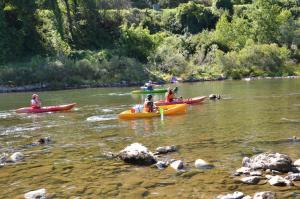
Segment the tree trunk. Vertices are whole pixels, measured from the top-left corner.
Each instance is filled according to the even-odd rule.
[[[70,7],[69,2],[68,0],[64,0],[66,7],[67,15],[68,25],[71,37],[72,42],[74,38],[73,27],[73,21],[71,15]]]

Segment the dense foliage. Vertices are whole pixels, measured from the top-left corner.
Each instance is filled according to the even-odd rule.
[[[300,57],[300,0],[294,0],[146,0],[0,0],[0,85],[9,85],[14,86],[30,84],[48,84],[53,87],[62,87],[70,85],[144,81],[149,78],[167,79],[175,75],[186,80],[203,79],[213,79],[224,77],[236,79],[249,76],[261,76],[292,75],[297,74]]]

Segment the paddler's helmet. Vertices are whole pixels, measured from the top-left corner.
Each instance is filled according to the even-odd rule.
[[[33,94],[32,97],[32,99],[35,99],[39,96],[37,94]]]

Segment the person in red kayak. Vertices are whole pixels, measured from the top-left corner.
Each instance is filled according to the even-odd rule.
[[[169,103],[172,102],[177,99],[175,95],[175,93],[173,89],[169,88],[168,88],[166,93],[165,96],[165,102]]]
[[[157,108],[156,107],[154,104],[153,100],[153,96],[149,94],[148,96],[147,94],[147,96],[144,103],[144,112],[152,112],[156,111]]]
[[[37,109],[41,108],[41,100],[40,100],[38,95],[37,94],[33,94],[32,96],[31,103],[31,107],[35,109]]]

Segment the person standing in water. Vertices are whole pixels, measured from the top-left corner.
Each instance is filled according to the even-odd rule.
[[[39,96],[37,94],[33,94],[32,97],[31,102],[30,103],[32,108],[36,109],[41,108],[41,103],[42,105],[40,98],[39,100]]]

